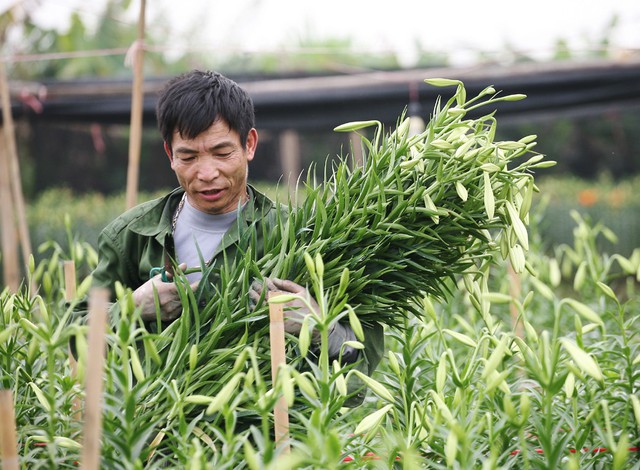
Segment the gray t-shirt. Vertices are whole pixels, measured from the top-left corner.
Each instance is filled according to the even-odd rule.
[[[184,204],[177,218],[174,239],[177,260],[179,264],[186,263],[188,268],[200,267],[202,258],[207,263],[211,260],[224,235],[232,224],[237,220],[238,211],[215,215],[205,213],[193,207],[189,202],[188,198],[185,198]],[[193,282],[199,280],[202,276],[202,272],[195,272],[187,275],[188,281]]]

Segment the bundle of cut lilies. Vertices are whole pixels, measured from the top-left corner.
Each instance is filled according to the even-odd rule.
[[[292,279],[302,284],[308,283],[308,270],[305,255],[324,259],[324,287],[338,287],[348,271],[348,283],[340,289],[362,322],[377,322],[393,326],[401,320],[401,312],[416,312],[415,299],[428,294],[442,300],[457,275],[480,269],[498,254],[509,258],[517,273],[525,268],[525,253],[528,248],[527,221],[535,187],[532,169],[554,165],[533,151],[535,136],[531,135],[516,141],[496,141],[495,104],[501,101],[518,101],[525,95],[502,96],[489,86],[473,98],[467,99],[463,82],[446,79],[432,79],[425,82],[437,86],[456,86],[456,93],[443,105],[439,98],[423,132],[412,133],[409,117],[402,117],[395,131],[385,134],[381,123],[374,121],[349,123],[334,129],[340,133],[374,129],[373,139],[362,138],[365,155],[363,166],[354,165],[345,160],[335,166],[331,177],[322,185],[307,184],[305,202],[298,208],[290,207],[291,216],[276,231],[265,235],[267,242],[265,256],[256,263],[261,274]]]

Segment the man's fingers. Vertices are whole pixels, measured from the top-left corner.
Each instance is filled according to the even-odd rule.
[[[258,292],[252,288],[249,290],[249,294],[250,300],[254,302],[254,304],[257,304],[259,302],[261,295],[262,294]]]
[[[306,289],[292,281],[275,278],[264,277],[262,280],[256,279],[252,282],[248,292],[250,301],[254,306],[257,305],[261,298],[265,289],[269,292],[279,291],[280,292],[301,295],[307,294]],[[290,307],[300,308],[301,306],[300,301],[293,301],[285,304]]]
[[[260,302],[264,286],[262,281],[258,279],[254,279],[250,287],[248,292],[249,298],[249,302],[251,309],[255,308],[258,304]]]
[[[284,322],[284,327],[286,332],[290,334],[294,334],[297,335],[300,333],[302,324],[301,321],[293,320],[285,317]]]
[[[177,288],[175,283],[173,282],[162,282],[158,283],[154,283],[154,289],[158,291],[158,293],[175,293],[177,296]]]
[[[257,279],[254,279],[252,283],[251,284],[250,289],[259,293],[261,292],[263,288],[263,282]]]
[[[290,293],[297,294],[302,294],[306,289],[298,284],[292,281],[288,280],[284,280],[276,278],[273,278],[271,282],[276,289],[273,290],[279,290]]]
[[[264,279],[264,283],[269,291],[275,291],[279,290],[276,286],[271,278],[265,277]]]
[[[262,281],[255,279],[252,284],[251,288],[261,293],[265,286],[268,291],[280,291],[297,294],[303,292],[305,289],[301,286],[293,282],[288,280],[284,280],[276,278],[271,278],[265,277]]]

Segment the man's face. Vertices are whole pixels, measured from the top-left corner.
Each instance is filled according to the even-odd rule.
[[[242,147],[239,135],[235,130],[231,130],[224,120],[216,120],[209,128],[193,139],[183,139],[177,131],[173,134],[172,149],[165,144],[165,150],[169,157],[172,169],[175,173],[180,184],[186,191],[188,199],[192,206],[203,212],[210,214],[222,214],[236,210],[239,204],[244,203],[247,198],[246,188],[248,171],[248,162],[253,159],[258,139],[257,131],[253,129],[249,132],[246,148]]]

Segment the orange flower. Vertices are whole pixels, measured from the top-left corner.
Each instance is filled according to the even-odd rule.
[[[598,196],[596,191],[592,189],[586,189],[578,192],[578,203],[582,206],[586,207],[590,207],[594,205],[598,200]]]

